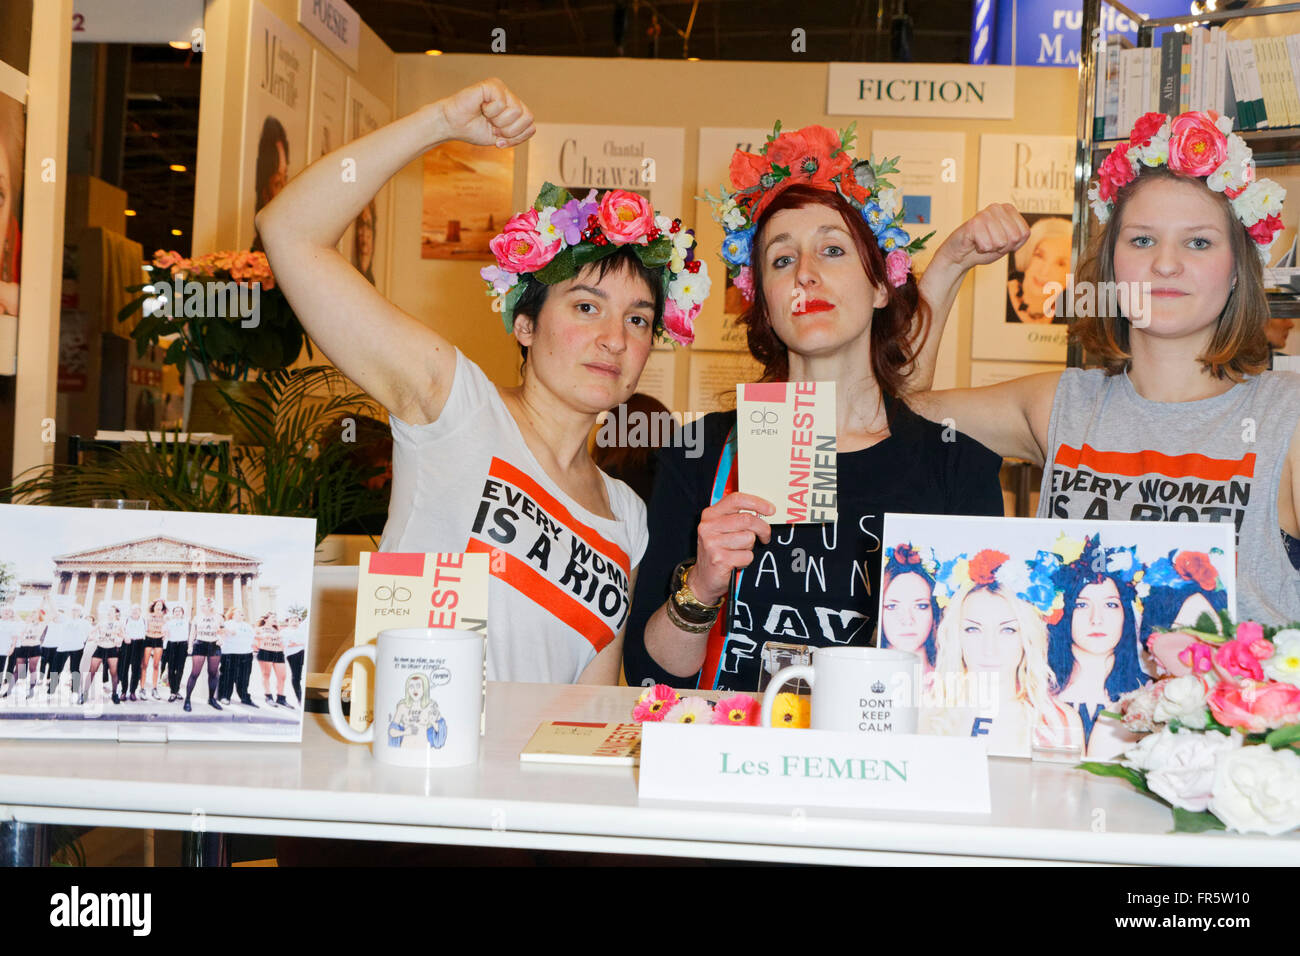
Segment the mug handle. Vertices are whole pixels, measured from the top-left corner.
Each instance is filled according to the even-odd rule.
[[[803,679],[807,681],[810,687],[814,685],[814,669],[812,665],[801,664],[788,666],[778,671],[773,677],[764,694],[762,705],[761,726],[766,728],[772,726],[772,714],[778,693],[785,684],[798,679]]]
[[[328,706],[330,719],[338,733],[352,743],[372,743],[374,738],[374,722],[364,731],[352,730],[342,713],[341,702],[342,683],[348,668],[355,659],[362,656],[370,657],[372,664],[376,664],[376,645],[366,644],[347,649],[337,662],[332,673],[328,693]]]

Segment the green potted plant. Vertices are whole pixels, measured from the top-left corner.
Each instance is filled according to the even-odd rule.
[[[119,321],[137,320],[130,333],[142,357],[152,345],[165,348],[164,363],[176,366],[182,382],[193,382],[187,422],[188,431],[230,433],[238,444],[247,444],[252,437],[240,431],[220,393],[246,397],[257,395],[261,389],[252,376],[290,366],[304,349],[312,356],[310,341],[275,281],[263,252],[221,251],[187,259],[172,251],[158,250],[153,257],[151,282],[126,288],[137,297],[118,312]]]

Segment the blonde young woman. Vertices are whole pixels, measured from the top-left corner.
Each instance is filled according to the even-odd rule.
[[[1101,165],[1092,192],[1093,210],[1104,226],[1078,274],[1075,289],[1092,288],[1091,302],[1080,299],[1072,331],[1104,367],[1036,375],[984,388],[915,394],[908,401],[933,421],[952,417],[958,427],[1001,454],[1044,465],[1038,517],[1229,522],[1237,527],[1238,618],[1277,624],[1300,620],[1300,375],[1269,371],[1264,325],[1269,315],[1260,265],[1280,231],[1283,189],[1258,175],[1248,146],[1214,112],[1192,112],[1173,117],[1147,113]]]
[[[147,617],[142,617],[139,605],[133,605],[127,620],[128,631],[139,632],[143,623],[143,655],[141,700],[150,695],[156,700],[161,699],[158,687],[161,675],[162,658],[164,649],[167,611],[165,600],[157,599],[151,603]]]
[[[926,731],[987,738],[989,754],[1029,756],[1033,747],[1084,746],[1083,726],[1077,713],[1054,699],[1055,685],[1049,662],[1047,626],[1035,608],[997,575],[1007,560],[1007,555],[986,549],[969,560],[969,579],[954,589],[938,627],[936,662],[926,697],[921,723]]]
[[[103,609],[98,623],[92,616],[88,619],[91,626],[87,641],[87,649],[90,653],[87,661],[79,700],[83,705],[96,688],[96,678],[102,666],[107,669],[112,703],[116,705],[122,701],[119,692],[119,675],[120,655],[126,630]]]
[[[20,682],[24,684],[22,698],[29,697],[38,677],[43,643],[48,627],[48,620],[52,613],[52,606],[47,603],[29,614],[18,633],[16,643],[11,655],[9,666],[13,676],[12,686],[16,688]],[[0,689],[0,698],[10,694],[10,686]]]
[[[499,389],[443,335],[445,316],[425,325],[386,300],[335,248],[343,232],[390,177],[433,146],[452,140],[507,149],[525,142],[534,132],[532,113],[499,79],[488,79],[419,109],[323,158],[298,175],[255,218],[276,278],[312,339],[333,362],[388,410],[394,436],[393,495],[382,551],[496,551],[489,600],[494,629],[488,652],[489,680],[616,683],[631,584],[646,542],[644,507],[627,486],[604,475],[591,459],[587,441],[598,415],[631,396],[658,332],[685,340],[709,284],[698,260],[687,261],[689,235],[678,222],[658,215],[641,196],[620,189],[583,198],[545,187],[531,208],[513,217],[491,244],[497,262],[482,271],[524,356],[523,384]],[[356,182],[340,180],[340,163],[346,163]],[[499,320],[484,302],[480,321]],[[507,504],[509,499],[528,502],[526,513]]]
[[[273,612],[269,612],[260,619],[256,635],[256,655],[261,672],[262,682],[266,703],[289,707],[284,693],[287,671],[283,644],[276,616]],[[274,701],[270,692],[273,674],[276,682],[276,693]]]

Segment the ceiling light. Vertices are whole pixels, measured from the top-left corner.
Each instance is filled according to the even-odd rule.
[[[129,216],[127,217],[132,217],[138,215],[134,209],[124,209],[124,215]]]
[[[182,231],[178,229],[172,229],[170,233],[174,236],[179,236],[183,235]]]
[[[442,55],[443,51],[436,49],[430,49],[425,51],[426,55],[435,56]]]
[[[169,167],[170,170],[174,172],[187,172],[187,167],[182,164],[171,164]]]

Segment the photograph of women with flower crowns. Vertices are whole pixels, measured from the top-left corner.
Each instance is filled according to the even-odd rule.
[[[1089,193],[1094,214],[1103,226],[1079,268],[1074,285],[1092,284],[1095,303],[1104,305],[1116,283],[1143,293],[1142,319],[1130,322],[1123,309],[1124,295],[1109,298],[1121,307],[1073,318],[1071,333],[1103,367],[1040,374],[982,388],[912,393],[908,403],[934,422],[951,418],[959,428],[999,454],[1044,465],[1038,517],[1231,523],[1236,529],[1237,619],[1284,623],[1300,619],[1300,375],[1270,370],[1265,325],[1269,317],[1261,265],[1280,230],[1284,189],[1258,174],[1251,150],[1218,113],[1196,111],[1173,116],[1147,112],[1100,166]]]
[[[500,80],[488,79],[404,117],[346,146],[358,181],[339,184],[339,155],[326,156],[299,175],[257,215],[256,225],[283,290],[314,341],[336,365],[389,410],[394,438],[393,495],[381,550],[489,552],[492,557],[488,675],[491,680],[617,683],[627,629],[630,682],[658,674],[657,656],[678,676],[701,671],[705,645],[658,615],[643,638],[650,612],[663,605],[674,564],[696,552],[695,527],[710,492],[704,472],[683,476],[684,459],[670,462],[649,539],[645,507],[628,486],[599,472],[587,449],[597,415],[629,399],[657,336],[687,345],[711,282],[690,232],[635,193],[620,189],[574,197],[551,184],[489,244],[498,262],[481,270],[524,357],[521,386],[500,389],[434,328],[427,327],[384,299],[334,248],[343,231],[391,176],[426,150],[449,139],[509,149],[533,134],[533,113]],[[926,338],[922,292],[910,271],[900,211],[869,205],[877,167],[853,162],[835,133],[814,126],[782,138],[767,164],[782,162],[786,145],[822,170],[809,176],[797,162],[787,183],[760,193],[756,176],[745,203],[776,266],[756,265],[751,347],[769,365],[769,378],[839,380],[842,395],[854,397],[840,423],[840,460],[865,477],[889,456],[909,460],[917,473],[884,496],[861,505],[845,528],[830,599],[810,595],[803,617],[830,635],[870,639],[874,612],[863,564],[883,507],[1001,513],[997,458],[964,438],[955,444],[892,400],[906,374],[931,378],[938,341]],[[992,207],[961,227],[944,245],[926,274],[928,308],[947,313],[965,271],[1014,249],[1028,231],[1010,207]],[[742,509],[772,510],[768,504],[734,493],[704,516],[705,560],[690,579],[701,598],[717,601],[733,568],[768,526]],[[798,528],[799,543],[773,542],[786,555],[797,547],[835,552],[836,528]],[[717,419],[705,423],[710,474],[717,463],[727,426]],[[747,687],[756,686],[759,654],[744,654]],[[845,481],[841,513],[867,483]],[[644,555],[653,556],[644,592],[634,586]],[[773,604],[774,586],[760,574],[755,581]],[[830,603],[835,617],[818,625],[819,605]],[[899,434],[888,450],[869,451],[892,433]],[[634,592],[643,609],[628,616]],[[806,292],[806,309],[791,295]]]
[[[1139,737],[1102,713],[1119,713],[1122,698],[1176,667],[1180,635],[1163,633],[1174,627],[1221,628],[1218,612],[1231,610],[1234,600],[1232,527],[1221,523],[1092,522],[1034,518],[999,524],[974,518],[890,515],[885,520],[885,587],[881,594],[881,645],[920,655],[923,671],[921,733],[986,737],[990,754],[1029,756],[1038,748],[1109,761],[1134,746]]]
[[[880,574],[881,522],[885,511],[1002,515],[998,457],[965,436],[925,422],[898,399],[907,387],[922,389],[932,380],[939,342],[929,320],[948,313],[962,278],[971,267],[996,260],[1025,242],[1029,228],[1010,205],[991,205],[961,226],[942,243],[920,281],[911,271],[911,256],[929,237],[911,239],[901,226],[905,215],[887,175],[898,172],[893,162],[853,158],[854,126],[838,133],[819,125],[783,132],[779,122],[759,154],[737,149],[730,164],[730,186],[710,201],[725,232],[721,257],[751,304],[740,320],[751,355],[764,367],[763,381],[835,381],[837,392],[838,522],[768,526],[773,503],[736,491],[735,412],[713,413],[690,426],[702,431],[703,455],[689,458],[683,449],[663,449],[649,509],[651,536],[634,599],[624,654],[628,684],[661,683],[741,691],[756,690],[766,641],[821,646],[870,643],[874,637]]]

